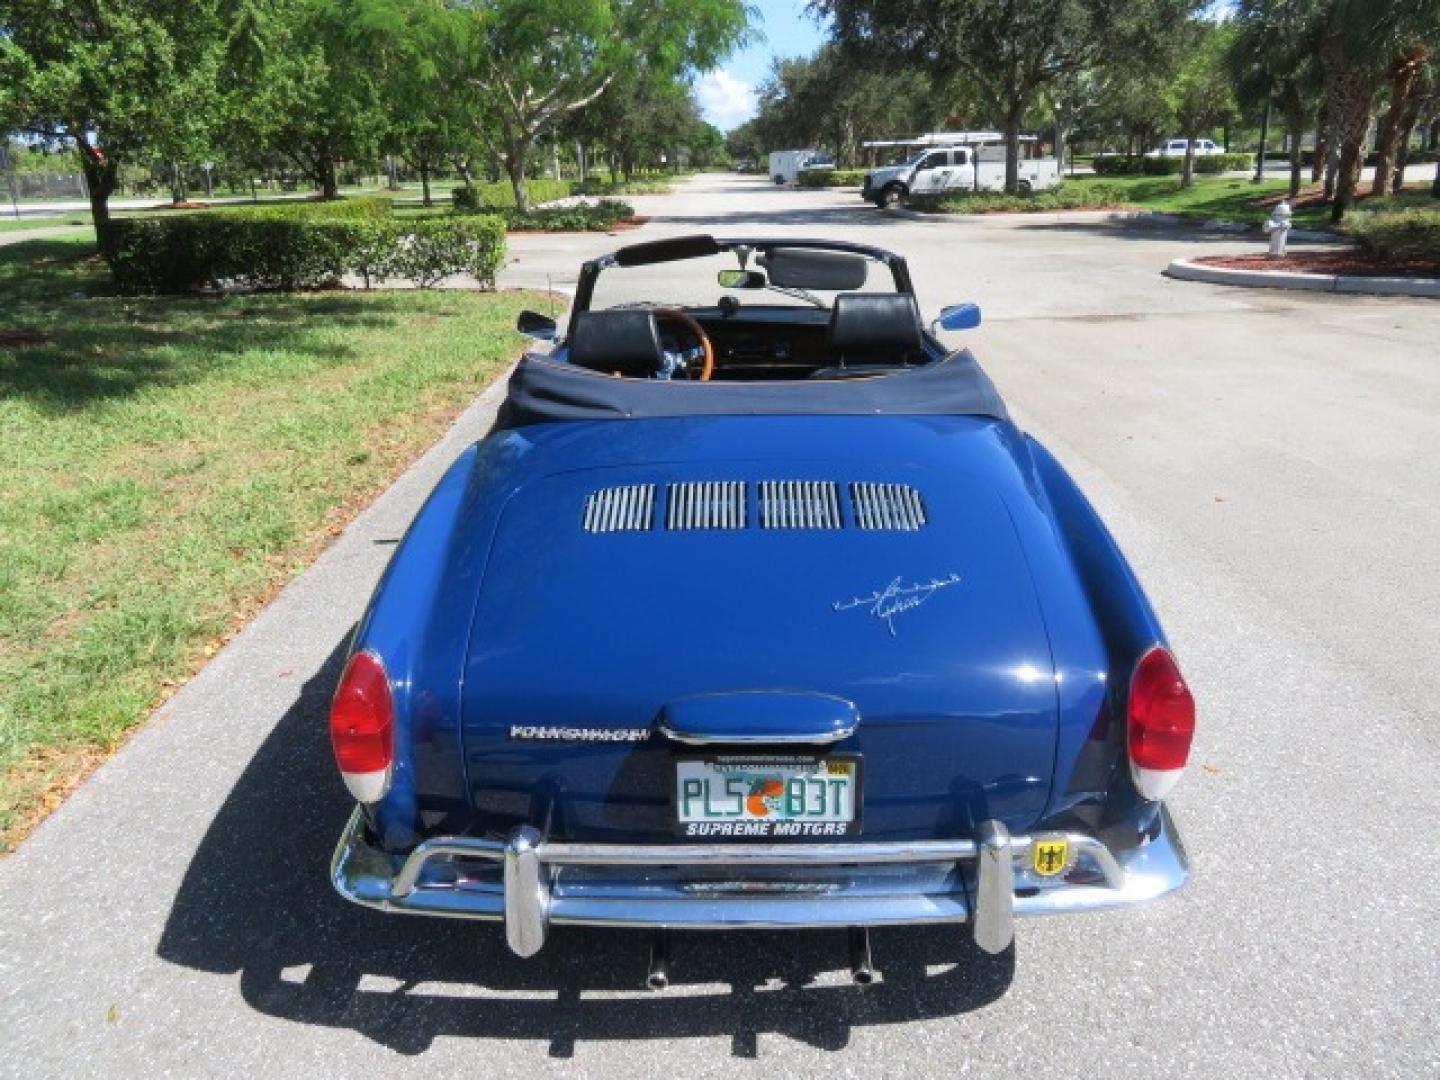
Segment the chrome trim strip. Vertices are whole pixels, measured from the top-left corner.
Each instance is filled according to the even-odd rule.
[[[778,745],[823,745],[841,741],[852,736],[858,725],[843,727],[822,735],[810,734],[801,734],[790,736],[773,734],[717,735],[713,736],[699,735],[682,731],[662,722],[656,729],[661,735],[673,741],[688,745],[745,745],[749,744]]]

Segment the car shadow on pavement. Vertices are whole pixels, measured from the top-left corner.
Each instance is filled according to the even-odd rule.
[[[264,1014],[305,1024],[352,1029],[401,1054],[422,1054],[437,1036],[547,1041],[551,1057],[569,1058],[579,1042],[630,1039],[728,1038],[733,1056],[755,1057],[760,1034],[777,1033],[832,1051],[847,1046],[852,1028],[955,1015],[991,1004],[1006,992],[1014,975],[1014,948],[995,958],[976,949],[965,927],[894,928],[874,932],[874,957],[881,981],[864,989],[849,982],[846,936],[837,931],[672,934],[670,990],[657,994],[644,989],[649,936],[639,931],[556,928],[542,954],[524,962],[509,953],[499,924],[386,915],[351,905],[334,893],[328,879],[328,859],[350,807],[331,763],[324,716],[344,659],[343,639],[262,745],[209,828],[175,897],[157,952],[167,962],[206,972],[238,976],[245,1003]]]

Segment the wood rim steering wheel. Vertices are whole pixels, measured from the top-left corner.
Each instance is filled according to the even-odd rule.
[[[703,349],[703,363],[699,376],[699,381],[709,381],[712,377],[715,365],[714,349],[711,342],[700,323],[686,312],[676,308],[658,308],[653,311],[657,321],[670,320],[681,324],[693,335]]]

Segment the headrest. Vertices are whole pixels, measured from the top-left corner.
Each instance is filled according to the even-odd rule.
[[[648,309],[622,309],[584,312],[577,314],[568,345],[568,359],[575,365],[592,370],[632,377],[648,378],[664,368],[663,353],[653,311]]]
[[[844,362],[885,363],[899,365],[919,358],[923,352],[921,324],[917,305],[912,295],[899,293],[843,293],[835,297],[829,325],[829,345],[832,358]]]

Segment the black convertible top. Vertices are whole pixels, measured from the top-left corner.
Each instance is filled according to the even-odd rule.
[[[828,380],[747,382],[699,382],[620,378],[531,354],[522,359],[510,379],[507,396],[497,419],[497,431],[539,423],[565,421],[663,418],[716,415],[971,415],[1006,420],[1009,414],[993,384],[967,349],[938,362],[866,378]]]

